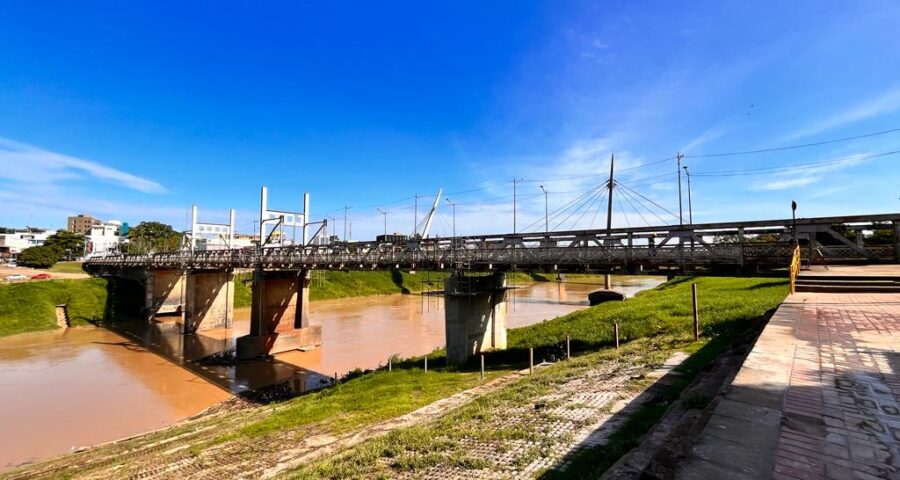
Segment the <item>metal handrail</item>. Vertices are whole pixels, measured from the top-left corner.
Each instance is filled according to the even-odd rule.
[[[789,269],[790,273],[790,295],[796,293],[796,281],[800,271],[801,267],[801,253],[799,244],[796,244],[793,250],[792,258]]]

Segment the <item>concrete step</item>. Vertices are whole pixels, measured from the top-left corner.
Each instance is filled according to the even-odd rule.
[[[900,285],[876,285],[842,284],[806,284],[797,282],[796,288],[798,292],[812,292],[835,293],[900,293]]]
[[[857,275],[853,276],[849,275],[821,275],[805,273],[801,273],[797,276],[798,281],[803,280],[813,280],[818,281],[820,280],[829,281],[885,281],[900,282],[900,277],[896,276],[888,276],[884,275],[876,276],[863,276]]]
[[[874,280],[866,278],[858,278],[850,280],[837,280],[825,278],[818,278],[814,279],[810,278],[797,278],[797,284],[814,285],[853,285],[884,286],[900,286],[900,281],[886,280]]]

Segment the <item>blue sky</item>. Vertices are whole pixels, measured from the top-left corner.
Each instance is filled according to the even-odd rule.
[[[445,190],[457,206],[457,234],[512,231],[512,178],[518,178],[518,227],[539,228],[545,200],[538,185],[548,187],[551,211],[601,183],[615,151],[621,182],[671,211],[677,211],[676,161],[667,159],[682,151],[692,172],[693,219],[698,222],[786,217],[791,199],[799,201],[801,216],[900,212],[900,155],[867,156],[900,149],[900,132],[809,148],[727,157],[690,156],[814,142],[900,128],[900,4],[891,1],[703,2],[447,2],[443,7],[426,2],[293,2],[260,4],[256,2],[160,2],[6,3],[0,28],[0,225],[63,227],[66,215],[82,212],[132,222],[160,219],[182,230],[190,205],[198,204],[203,221],[225,222],[228,208],[237,208],[239,231],[250,231],[258,210],[259,186],[268,185],[273,208],[299,209],[302,192],[311,192],[313,219],[334,216],[342,234],[344,206],[349,204],[354,238],[371,238],[384,228],[377,206],[388,212],[388,230],[409,233],[413,224],[413,195]],[[615,226],[672,221],[660,208],[631,207],[624,195],[616,201]],[[598,202],[559,226],[565,228],[602,224]],[[435,234],[450,235],[450,208],[442,199]],[[751,169],[823,162],[819,167],[745,175]],[[733,176],[700,176],[723,171],[739,173]]]

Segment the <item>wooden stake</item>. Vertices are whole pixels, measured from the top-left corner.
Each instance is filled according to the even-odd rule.
[[[570,335],[566,333],[566,360],[570,359],[571,352],[570,351]]]
[[[618,350],[619,348],[620,343],[619,336],[619,330],[618,323],[614,321],[614,329],[615,345],[615,349]]]
[[[389,372],[392,372],[392,360],[393,356],[392,354],[389,358],[388,366],[389,368]]]
[[[693,282],[692,287],[692,293],[693,315],[693,335],[695,341],[699,340],[699,318],[698,311],[697,288],[697,284]]]

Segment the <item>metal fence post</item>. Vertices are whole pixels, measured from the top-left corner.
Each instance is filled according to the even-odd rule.
[[[481,380],[484,380],[485,372],[485,363],[484,354],[480,354],[480,368]]]
[[[428,359],[427,355],[424,359],[424,373],[427,373],[428,369]]]
[[[566,333],[566,360],[570,359],[571,354],[570,345],[570,335]]]

